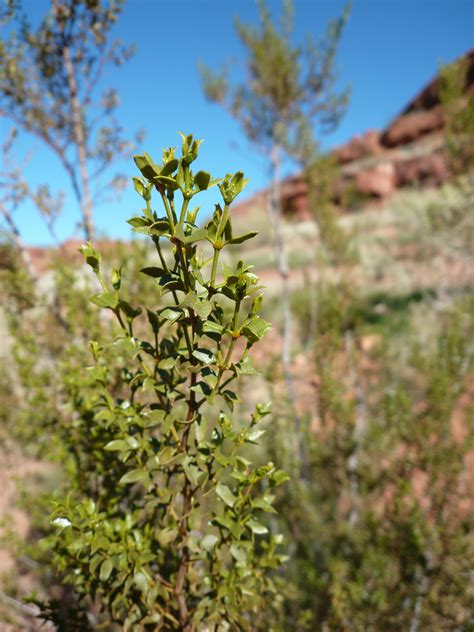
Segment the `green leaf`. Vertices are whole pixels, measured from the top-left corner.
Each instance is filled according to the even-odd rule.
[[[221,335],[223,332],[223,327],[219,324],[212,321],[206,321],[203,326],[203,331],[204,333],[217,334]]]
[[[106,384],[108,377],[108,372],[107,367],[103,366],[95,366],[93,367],[88,367],[87,370],[92,380]]]
[[[134,161],[140,171],[147,180],[152,180],[161,173],[161,168],[153,162],[152,158],[145,152],[143,154],[134,156]]]
[[[248,182],[248,181],[244,176],[243,172],[239,171],[237,172],[236,172],[231,181],[232,186],[234,187],[235,194],[238,195],[243,189]]]
[[[179,160],[175,158],[174,158],[166,162],[161,171],[161,175],[164,176],[168,176],[174,172],[177,168],[179,164]]]
[[[219,539],[216,535],[212,534],[208,534],[201,540],[200,544],[201,548],[208,552],[212,550],[215,546],[219,540]]]
[[[169,190],[174,191],[180,188],[180,187],[177,181],[173,178],[172,177],[160,175],[153,178],[153,181],[162,185],[169,189]]]
[[[105,308],[115,309],[117,307],[119,300],[117,290],[112,292],[104,292],[100,294],[93,295],[90,299],[90,301],[100,307]]]
[[[238,278],[238,273],[237,273],[229,266],[224,262],[221,264],[224,277],[226,284],[232,284],[237,282],[239,277]]]
[[[110,541],[104,536],[98,536],[100,537],[95,537],[92,543],[91,548],[91,552],[94,554],[98,549],[108,550],[108,549],[110,545]]]
[[[289,480],[290,480],[290,478],[285,472],[281,470],[276,470],[278,471],[273,472],[270,477],[271,481],[276,485],[279,485]]]
[[[163,275],[157,284],[161,287],[169,291],[177,290],[180,291],[184,291],[184,285],[181,279],[178,274],[170,272]]]
[[[269,401],[265,403],[261,403],[261,402],[256,404],[256,415],[260,418],[270,414],[272,406],[272,403],[273,402]]]
[[[131,449],[136,450],[139,446],[140,445],[137,439],[133,436],[127,436],[125,440],[128,445]]]
[[[186,477],[193,486],[197,486],[205,475],[205,473],[200,470],[195,464],[183,462],[183,469],[185,473]]]
[[[167,273],[166,271],[160,268],[156,267],[147,267],[142,269],[141,268],[140,272],[146,275],[150,276],[154,278],[159,278]]]
[[[120,300],[118,306],[120,310],[124,313],[128,321],[132,322],[131,321],[137,317],[142,313],[142,309],[139,307],[135,309],[126,301]]]
[[[233,507],[237,499],[229,488],[225,485],[219,482],[216,487],[216,493],[223,502],[230,507]]]
[[[251,316],[255,315],[260,311],[263,299],[263,294],[259,294],[255,299],[253,299],[251,307]]]
[[[258,534],[264,534],[268,533],[268,529],[257,521],[253,519],[251,519],[246,522],[246,525],[253,533]]]
[[[203,381],[212,389],[214,388],[217,382],[217,375],[213,372],[212,371],[206,374],[203,370]]]
[[[156,313],[148,309],[147,308],[147,312],[148,320],[151,326],[154,333],[158,333],[159,329],[159,321],[158,317]]]
[[[142,468],[138,468],[126,473],[119,481],[119,483],[124,484],[128,484],[138,482],[147,483],[149,479],[148,480],[148,475],[146,471]]]
[[[142,181],[138,178],[134,176],[132,179],[133,181],[134,187],[137,193],[142,197],[144,196],[145,191],[145,187]],[[129,222],[130,224],[130,219]]]
[[[182,317],[183,313],[180,311],[170,308],[165,308],[160,314],[162,317],[171,322],[169,323],[171,324],[175,322]]]
[[[187,307],[194,308],[194,307],[199,300],[198,295],[194,292],[189,292],[184,298],[180,304],[179,303],[179,307]]]
[[[239,544],[235,543],[230,546],[230,551],[235,560],[240,563],[243,564],[247,562],[247,553],[245,549]]]
[[[145,391],[149,391],[154,389],[155,387],[156,382],[154,378],[149,376],[147,376],[143,381],[142,390]]]
[[[161,622],[162,620],[162,615],[159,613],[155,613],[145,617],[145,619],[143,619],[141,623],[146,624],[157,624]]]
[[[138,217],[138,216],[132,218],[126,221],[132,226],[132,227],[137,228],[145,227],[150,225],[150,221],[147,219],[143,217]]]
[[[194,308],[193,306],[194,311],[202,320],[206,320],[210,314],[212,310],[212,306],[211,302],[205,299],[201,299],[195,303]]]
[[[104,450],[111,451],[117,451],[130,450],[130,446],[123,440],[113,440],[109,442],[104,446]]]
[[[121,285],[122,275],[122,268],[116,269],[115,267],[112,272],[111,279],[111,283],[115,290],[119,290]]]
[[[164,410],[159,409],[155,409],[148,412],[143,418],[145,420],[144,427],[150,427],[163,423],[166,413]]]
[[[205,418],[201,418],[200,423],[199,422],[195,424],[194,423],[195,436],[196,440],[200,445],[205,440],[207,425]],[[198,446],[198,450],[199,448],[201,446]]]
[[[225,203],[227,205],[231,204],[237,195],[242,191],[243,187],[247,184],[248,180],[245,179],[243,172],[239,171],[232,176],[232,174],[226,174],[225,178],[221,182],[219,185],[220,190]]]
[[[79,250],[86,261],[88,265],[90,265],[95,272],[99,272],[99,266],[101,259],[101,254],[93,248],[90,242],[86,242],[86,244],[83,244],[79,249]]]
[[[111,574],[113,569],[113,565],[110,559],[106,559],[101,565],[100,570],[100,581],[105,582],[108,580]]]
[[[152,223],[150,227],[150,233],[160,236],[161,235],[168,234],[170,231],[170,225],[168,219],[162,218]]]
[[[259,498],[252,499],[251,502],[252,507],[259,509],[268,513],[277,513],[275,509],[273,508],[272,503],[274,499],[274,495],[266,495]]]
[[[233,237],[233,233],[231,220],[229,217],[224,228],[224,238],[226,242],[230,243]]]
[[[176,359],[172,357],[161,360],[158,364],[158,369],[166,370],[173,369],[176,363]]]
[[[183,237],[182,240],[183,243],[188,244],[207,239],[208,235],[208,233],[206,229],[198,229],[196,230],[195,230],[189,235]]]
[[[114,341],[113,346],[122,350],[127,353],[130,357],[135,358],[139,351],[137,348],[134,340],[130,338],[120,338]]]
[[[224,527],[230,531],[232,529],[233,523],[233,522],[230,516],[226,514],[222,514],[224,515],[214,515],[213,520],[212,519],[211,524]]]
[[[254,316],[251,321],[247,325],[242,328],[242,334],[248,339],[250,343],[254,343],[261,339],[271,328],[271,324],[266,321],[258,316]]]
[[[211,175],[208,173],[204,171],[199,171],[194,177],[194,181],[200,191],[206,190],[208,187],[211,179]]]
[[[175,448],[172,446],[165,446],[160,452],[156,458],[157,458],[160,465],[163,465],[169,462],[175,456],[176,452]]]
[[[148,581],[146,577],[142,572],[139,572],[134,575],[134,583],[136,587],[140,590],[140,592],[144,593],[148,590],[149,586],[149,585]]]
[[[217,360],[211,351],[207,349],[199,349],[194,351],[192,355],[201,362],[206,365],[212,364]]]
[[[162,547],[166,547],[170,543],[175,541],[179,531],[175,528],[165,528],[159,530],[156,536],[158,541]]]
[[[246,375],[244,376],[253,375],[259,375],[259,371],[254,368],[251,358],[247,357],[245,359],[235,365],[239,375]]]
[[[259,233],[256,231],[251,231],[251,232],[241,235],[237,237],[233,237],[227,241],[228,244],[233,245],[240,244],[255,237]]]
[[[246,437],[247,441],[251,443],[255,443],[259,437],[263,435],[266,431],[264,429],[256,428],[252,428],[246,433]]]

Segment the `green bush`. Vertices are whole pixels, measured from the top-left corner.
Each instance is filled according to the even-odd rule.
[[[178,159],[171,148],[163,151],[163,163],[159,166],[146,154],[134,158],[143,178],[134,178],[135,189],[146,204],[142,214],[129,220],[135,231],[147,235],[156,248],[157,264],[140,270],[149,282],[148,294],[160,303],[144,309],[124,299],[121,269],[113,269],[106,279],[99,254],[89,243],[80,249],[102,287],[90,300],[118,322],[120,335],[113,339],[90,342],[95,363],[85,371],[71,373],[67,378],[75,410],[69,429],[65,428],[61,439],[77,465],[70,471],[69,496],[57,502],[52,524],[57,528],[49,541],[57,568],[84,606],[100,603],[100,623],[117,622],[125,630],[252,630],[259,624],[260,612],[276,590],[270,573],[284,561],[277,548],[283,539],[264,524],[263,515],[272,511],[273,488],[288,478],[270,462],[257,468],[242,454],[243,446],[256,443],[264,431],[260,424],[269,411],[269,404],[258,404],[249,421],[239,427],[231,417],[239,398],[231,385],[241,376],[256,373],[248,353],[270,327],[258,314],[262,300],[256,275],[240,260],[234,269],[222,263],[222,278],[218,271],[220,250],[251,238],[255,233],[233,236],[229,208],[246,183],[241,171],[215,182],[206,171],[192,172],[190,166],[197,157],[200,142],[183,135],[182,154]],[[198,208],[189,211],[190,200],[217,183],[223,200],[203,229],[196,224]],[[157,191],[165,213],[162,217],[151,206],[152,188]],[[52,603],[42,605],[44,616],[52,620],[55,609]],[[178,214],[175,202],[178,195],[183,200]]]
[[[472,296],[460,298],[436,314],[437,331],[430,333],[429,338],[419,336],[414,323],[407,319],[403,332],[383,328],[383,335],[371,336],[379,342],[368,351],[363,344],[371,314],[370,301],[356,301],[337,286],[320,288],[314,362],[315,401],[310,410],[313,416],[311,429],[306,436],[309,465],[305,478],[295,479],[277,495],[280,523],[288,541],[290,559],[284,570],[286,584],[284,629],[373,631],[406,629],[467,630],[472,629],[472,577],[470,569],[473,552],[472,485],[469,481],[468,459],[472,457],[473,443],[469,431],[473,412],[472,391],[474,315]],[[287,450],[293,420],[274,424],[280,433],[273,435],[273,455],[289,470],[295,455]],[[418,302],[419,296],[394,297],[386,303],[393,310],[406,309],[410,301]],[[433,311],[432,301],[423,308]]]

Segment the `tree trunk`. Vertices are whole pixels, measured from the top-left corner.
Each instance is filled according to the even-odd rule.
[[[83,224],[86,240],[92,240],[94,236],[93,213],[93,207],[90,186],[89,176],[87,167],[86,144],[84,129],[81,112],[81,108],[78,95],[77,84],[74,67],[72,61],[69,47],[66,45],[63,50],[63,58],[66,71],[71,102],[71,108],[74,134],[77,147],[82,190],[81,197],[79,201],[83,218]]]
[[[296,410],[296,396],[294,386],[294,382],[291,365],[292,339],[292,318],[290,301],[291,297],[291,291],[289,281],[289,272],[287,252],[282,230],[281,185],[281,150],[278,145],[274,145],[271,150],[270,155],[271,170],[270,179],[270,194],[268,198],[268,210],[274,233],[274,250],[277,268],[281,281],[282,334],[281,357],[287,398],[292,410],[295,422],[295,434],[297,446],[297,451],[303,475],[307,474],[307,461],[302,432],[302,425],[301,420]]]
[[[425,575],[423,575],[420,581],[418,594],[415,601],[415,604],[412,618],[410,623],[409,632],[418,632],[420,624],[423,605],[424,600],[426,595],[428,591],[429,585],[428,577]]]
[[[354,449],[348,460],[348,467],[350,483],[351,509],[349,517],[349,525],[355,526],[359,520],[359,472],[361,443],[367,431],[366,408],[365,395],[358,376],[357,371],[353,348],[353,333],[346,329],[344,336],[345,349],[349,371],[349,379],[355,395],[356,403],[356,409],[355,424],[353,433]]]
[[[305,283],[308,287],[309,303],[309,318],[307,340],[306,347],[307,351],[313,350],[315,343],[317,334],[318,324],[318,268],[316,253],[312,248],[310,263],[311,268],[310,273],[306,275]]]

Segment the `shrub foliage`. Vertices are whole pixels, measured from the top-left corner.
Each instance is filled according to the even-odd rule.
[[[170,148],[164,150],[162,164],[157,165],[147,153],[134,158],[142,176],[134,179],[135,188],[145,204],[142,213],[129,220],[135,231],[149,237],[156,250],[156,264],[140,270],[149,282],[149,304],[142,307],[124,300],[121,269],[104,270],[100,254],[89,242],[80,249],[102,288],[90,300],[104,311],[104,318],[117,319],[121,334],[114,339],[90,342],[95,364],[72,376],[70,386],[75,412],[74,430],[63,437],[76,462],[69,497],[56,505],[53,520],[56,530],[50,539],[56,566],[81,600],[98,601],[109,620],[121,624],[124,630],[251,630],[261,607],[275,588],[268,572],[284,561],[277,549],[282,536],[270,534],[262,516],[272,510],[273,488],[288,478],[270,462],[256,468],[246,456],[246,446],[256,443],[264,431],[260,424],[269,411],[269,404],[259,404],[246,424],[237,424],[231,415],[239,399],[232,386],[239,377],[256,373],[248,353],[271,326],[259,315],[262,299],[255,273],[241,261],[232,266],[220,261],[222,250],[252,237],[255,233],[233,236],[229,208],[246,183],[241,171],[217,181],[204,171],[191,171],[201,142],[183,134],[181,157]],[[196,224],[198,208],[189,209],[190,200],[217,183],[223,200],[203,228]],[[152,209],[152,190],[157,191],[164,215]]]

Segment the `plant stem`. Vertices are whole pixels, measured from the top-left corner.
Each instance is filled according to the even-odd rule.
[[[182,228],[186,214],[189,203],[189,198],[185,198],[182,205],[179,221],[178,225]]]
[[[101,273],[100,270],[96,270],[96,275],[104,292],[108,292],[109,291]]]
[[[214,247],[214,251],[212,265],[211,275],[209,285],[210,283],[210,287],[214,287],[215,280],[220,250],[220,248],[218,248]]]
[[[171,208],[168,200],[164,194],[160,192],[160,193],[168,220],[169,224],[170,224],[171,234],[173,235],[175,231],[175,225]]]
[[[181,243],[177,243],[176,246],[177,251],[184,277],[186,289],[187,293],[192,290],[191,282],[189,276],[186,258],[184,253],[183,248]]]
[[[229,204],[225,204],[223,212],[220,219],[216,234],[216,239],[220,238],[224,230],[227,223],[228,217],[229,208]]]
[[[210,287],[214,287],[215,279],[216,275],[219,256],[220,251],[222,247],[221,240],[221,236],[224,230],[227,223],[228,217],[229,206],[227,203],[225,206],[218,225],[214,242],[218,246],[214,245],[214,249],[210,282],[209,283]]]
[[[212,393],[215,394],[218,392],[220,384],[221,379],[224,372],[228,367],[229,362],[231,358],[237,339],[236,334],[236,330],[238,315],[240,309],[241,301],[237,300],[235,304],[233,317],[232,320],[232,338],[224,360],[222,365],[219,369],[216,383],[213,389]]]
[[[190,552],[186,545],[182,549],[174,591],[178,601],[180,617],[180,622],[183,630],[190,630],[189,619],[189,612],[185,596],[183,592],[185,581],[188,571]],[[186,540],[189,531],[188,520],[188,515],[190,511],[192,502],[192,490],[188,479],[185,478],[183,493],[183,505],[181,517],[179,524],[179,532],[182,543]],[[188,411],[186,421],[189,422],[193,419],[196,411],[196,394],[192,387],[195,386],[197,379],[197,373],[191,373],[190,393],[188,407]],[[191,424],[187,424],[183,432],[181,443],[183,451],[187,451],[189,435]]]
[[[164,257],[162,251],[161,247],[159,243],[159,237],[154,237],[153,240],[161,263],[164,270],[167,271],[169,270],[168,266]]]
[[[191,340],[189,336],[189,333],[185,324],[180,322],[179,324],[183,332],[190,357],[190,361],[192,361],[192,347]],[[159,241],[159,237],[153,238],[153,240],[161,262],[163,267],[167,271],[169,271],[169,268],[163,255]],[[176,305],[179,305],[179,300],[175,290],[172,290],[172,295]]]

